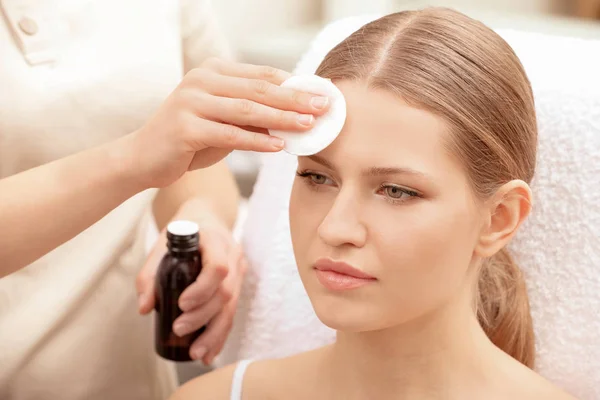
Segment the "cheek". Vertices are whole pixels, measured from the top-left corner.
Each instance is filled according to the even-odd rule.
[[[372,235],[378,249],[379,261],[386,268],[384,284],[388,304],[401,304],[407,319],[437,306],[460,288],[465,281],[474,246],[473,212],[465,202],[418,201],[420,203],[401,208],[392,213],[387,212],[387,217],[380,216],[372,219],[381,221],[380,228]]]
[[[315,192],[297,177],[294,182],[290,199],[290,223],[291,237],[296,261],[299,266],[303,266],[306,264],[310,249],[314,244],[318,237],[318,228],[327,212],[327,205],[322,198],[325,196],[315,196]]]

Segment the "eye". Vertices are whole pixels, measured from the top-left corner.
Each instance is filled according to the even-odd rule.
[[[323,176],[325,175],[314,174],[310,174],[309,176],[312,182],[316,184],[323,184],[327,183],[327,177]]]
[[[398,199],[400,199],[405,196],[408,196],[408,194],[400,188],[396,186],[388,186],[384,188],[385,194],[391,198]]]
[[[393,185],[383,185],[380,190],[387,200],[394,202],[403,201],[408,200],[414,197],[420,197],[420,194],[416,192],[399,186]]]
[[[295,174],[300,177],[304,179],[310,184],[315,186],[318,185],[333,185],[334,183],[332,179],[322,174],[306,171],[300,171]]]

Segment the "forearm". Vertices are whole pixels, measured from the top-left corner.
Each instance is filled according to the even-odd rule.
[[[7,178],[0,180],[0,258],[0,277],[7,275],[27,265],[75,236],[96,222],[121,203],[143,189],[136,182],[126,150],[130,138],[126,137],[115,142],[79,153]]]
[[[162,230],[175,215],[199,222],[209,218],[218,219],[231,228],[235,221],[240,198],[239,191],[234,177],[226,165],[225,161],[221,161],[213,166],[187,173],[176,182],[168,187],[160,190],[153,204],[153,210],[158,229]]]

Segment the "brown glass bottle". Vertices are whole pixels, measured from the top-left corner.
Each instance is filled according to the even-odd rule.
[[[168,252],[163,258],[157,271],[155,287],[156,303],[155,336],[155,344],[156,352],[163,358],[174,361],[192,361],[189,354],[190,348],[195,339],[205,330],[204,326],[197,331],[181,337],[172,332],[173,322],[183,313],[178,305],[179,297],[188,286],[195,281],[201,271],[202,265],[201,254],[199,250],[199,240],[198,225],[188,221],[174,221],[167,227],[167,242]]]

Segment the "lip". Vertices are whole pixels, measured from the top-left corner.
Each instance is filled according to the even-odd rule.
[[[376,278],[346,263],[336,261],[326,258],[320,258],[314,265],[318,279],[323,286],[330,290],[337,291],[355,289],[364,286],[377,280]]]

